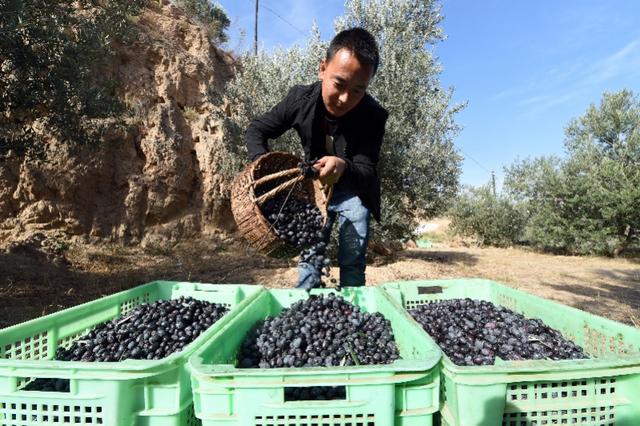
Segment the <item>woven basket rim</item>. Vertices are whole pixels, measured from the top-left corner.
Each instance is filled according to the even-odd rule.
[[[278,248],[290,245],[275,234],[271,224],[263,214],[261,207],[257,205],[258,196],[256,194],[254,184],[256,180],[268,174],[259,175],[262,167],[267,168],[268,162],[290,162],[289,166],[294,167],[301,163],[300,159],[291,153],[279,151],[273,151],[262,156],[245,167],[243,171],[237,175],[232,185],[231,207],[234,218],[240,232],[249,243],[260,251],[268,253],[272,252]],[[301,188],[294,190],[293,194],[305,193],[304,198],[319,208],[323,216],[327,221],[327,211],[328,199],[319,181],[304,179]]]

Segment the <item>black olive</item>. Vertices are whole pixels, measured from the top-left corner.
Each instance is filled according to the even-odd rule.
[[[581,348],[563,338],[559,332],[548,327],[540,319],[527,319],[523,316],[500,306],[496,306],[489,302],[466,299],[453,299],[449,300],[434,301],[410,311],[411,314],[434,339],[454,363],[460,365],[494,365],[496,355],[506,360],[535,359],[574,359],[587,358]],[[568,347],[576,349],[567,351]]]
[[[306,300],[300,300],[283,310],[279,316],[267,319],[259,323],[250,331],[241,345],[237,359],[239,368],[262,368],[315,366],[313,367],[363,364],[389,364],[400,357],[390,324],[381,314],[361,312],[358,307],[354,306],[335,294],[328,295],[311,296]],[[331,395],[323,391],[311,399],[330,399]],[[386,343],[380,345],[381,340]]]
[[[199,335],[201,331],[217,321],[227,312],[227,308],[222,305],[196,300],[190,297],[139,305],[122,318],[97,325],[94,329],[79,339],[68,348],[57,348],[55,359],[67,361],[100,362],[115,362],[130,358],[139,359],[161,359],[184,347]],[[37,379],[30,383],[25,389],[30,390],[57,390],[64,389],[68,392],[69,381],[60,379],[45,380]],[[167,339],[174,336],[177,341],[167,346]],[[203,315],[195,316],[191,312],[203,312]]]

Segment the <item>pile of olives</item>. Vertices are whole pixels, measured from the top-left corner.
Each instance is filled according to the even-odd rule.
[[[323,235],[322,231],[324,219],[319,209],[313,204],[292,195],[286,200],[288,194],[279,194],[262,205],[262,211],[264,215],[268,220],[273,228],[274,233],[287,243],[297,248],[309,247],[321,239]]]
[[[330,259],[327,254],[327,244],[324,237],[325,232],[331,232],[323,227],[324,218],[317,206],[301,199],[291,196],[287,200],[287,194],[279,194],[262,205],[262,212],[270,223],[273,230],[279,237],[290,245],[301,250],[301,260],[311,265],[320,272],[321,276],[330,277]],[[323,287],[325,283],[321,281],[316,285]]]
[[[68,348],[59,347],[54,359],[62,361],[103,362],[116,362],[128,359],[155,360],[164,358],[182,349],[222,317],[228,310],[224,305],[197,300],[190,297],[181,297],[176,299],[139,305],[125,316],[100,324],[87,334],[77,340]],[[33,390],[69,392],[69,379],[36,379],[28,384],[24,390]]]
[[[359,307],[348,302],[340,296],[331,293],[327,295],[311,295],[308,299],[298,301],[282,311],[277,317],[270,318],[260,323],[250,332],[240,348],[237,365],[242,368],[312,367],[377,364],[388,364],[399,358],[399,354],[390,323],[379,313],[370,313],[362,312]]]
[[[565,339],[560,332],[549,327],[538,319],[528,319],[521,315],[503,307],[494,305],[490,302],[466,298],[436,301],[421,306],[409,312],[432,337],[446,354],[455,364],[472,366],[483,365],[493,365],[496,357],[506,360],[550,359],[555,360],[587,358],[582,349],[572,342]]]

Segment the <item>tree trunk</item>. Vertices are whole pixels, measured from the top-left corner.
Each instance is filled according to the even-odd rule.
[[[624,231],[621,235],[623,238],[620,244],[614,249],[613,254],[613,258],[618,256],[627,249],[632,240],[634,236],[634,231],[633,233],[630,225],[626,225]]]

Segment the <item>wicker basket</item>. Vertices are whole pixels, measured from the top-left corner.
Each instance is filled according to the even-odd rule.
[[[231,197],[231,205],[233,216],[241,234],[253,247],[260,251],[268,254],[286,245],[273,231],[269,222],[262,214],[259,204],[263,198],[276,194],[263,195],[265,193],[283,183],[288,181],[292,184],[281,191],[287,193],[291,190],[290,196],[305,200],[315,204],[320,210],[326,221],[327,215],[327,206],[329,199],[329,189],[324,187],[318,180],[303,179],[292,171],[288,173],[286,171],[298,167],[301,160],[294,155],[284,152],[271,152],[262,156],[247,166],[235,179],[233,183]],[[256,182],[267,176],[276,177],[268,182],[257,187]]]

